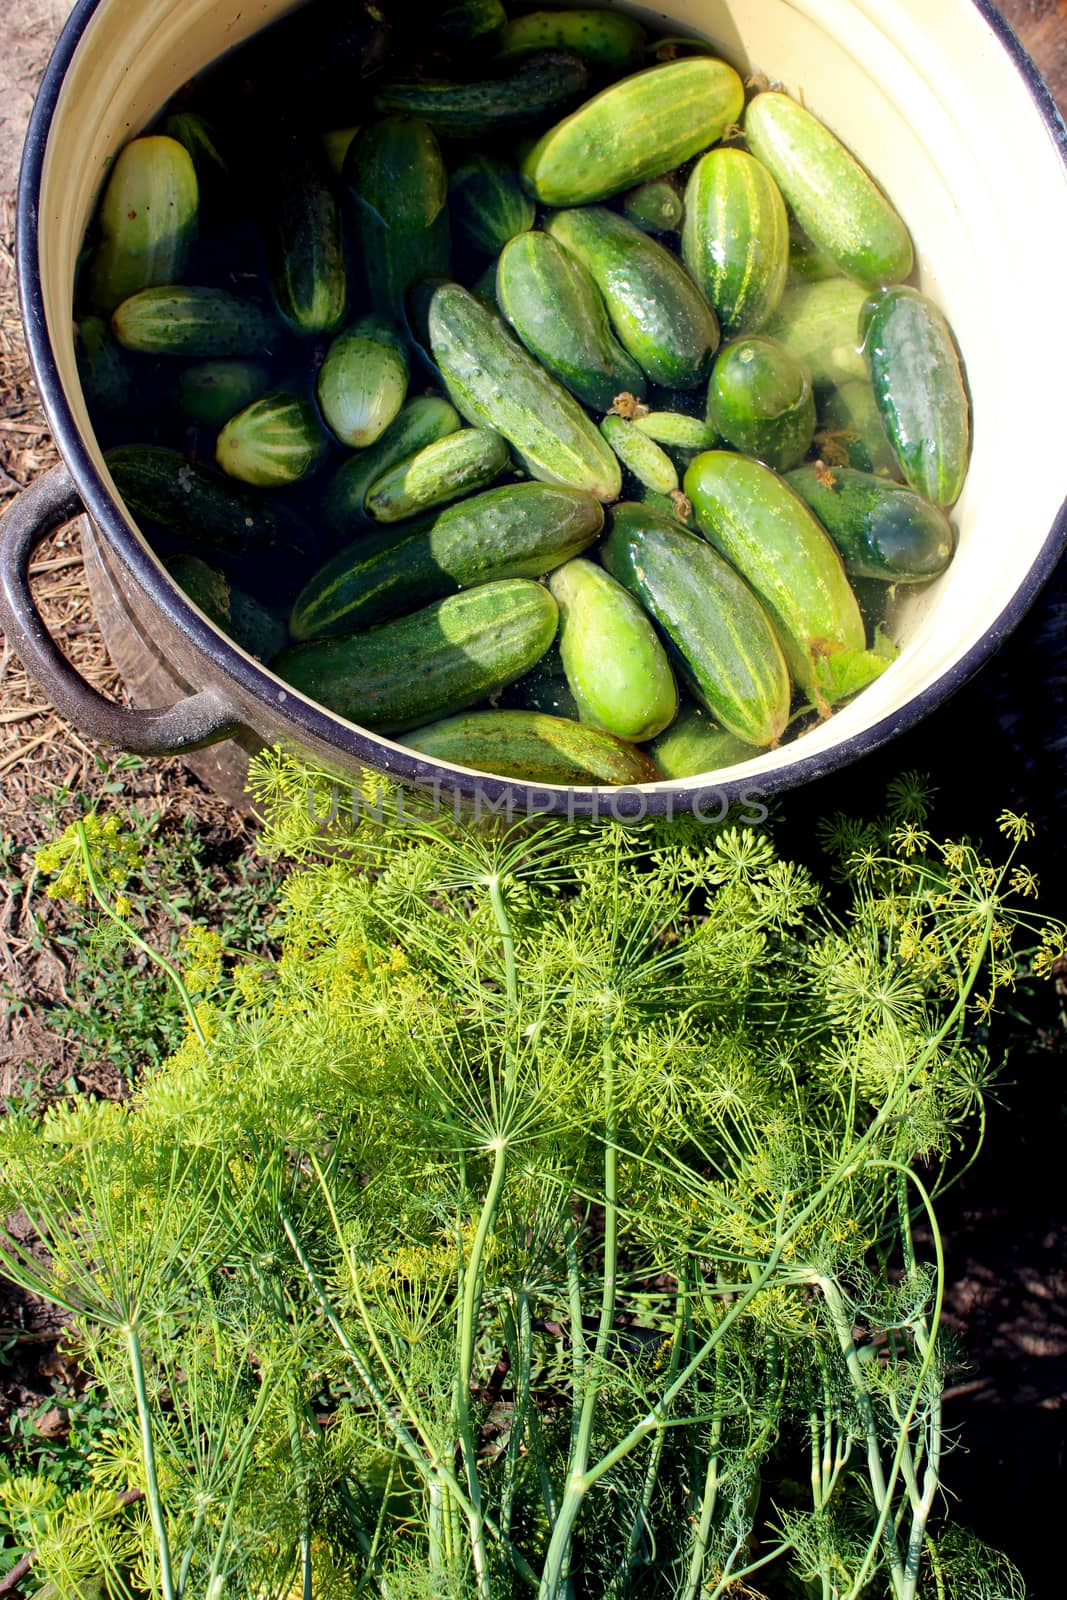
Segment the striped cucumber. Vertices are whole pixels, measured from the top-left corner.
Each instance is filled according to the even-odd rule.
[[[787,289],[778,308],[763,331],[781,344],[806,367],[816,390],[868,378],[860,321],[867,299],[865,289],[845,278],[836,277],[826,280],[800,284]]]
[[[185,276],[197,232],[199,209],[199,188],[193,161],[182,143],[165,135],[134,139],[121,150],[113,165],[97,214],[99,240],[89,260],[84,287],[89,304],[103,316],[110,316],[118,305],[144,288],[177,283]]]
[[[718,436],[714,427],[707,421],[677,411],[650,411],[634,418],[633,426],[661,445],[671,449],[685,452],[702,451],[712,448],[717,441]]]
[[[111,323],[117,341],[127,349],[150,355],[171,355],[194,359],[253,358],[269,355],[281,342],[278,325],[258,304],[217,288],[179,285],[151,287],[134,294],[115,309]]]
[[[550,593],[537,582],[520,578],[482,584],[362,633],[292,646],[273,661],[273,670],[294,688],[351,721],[381,731],[404,731],[478,703],[525,675],[548,650],[558,627],[558,609]]]
[[[414,233],[431,227],[447,201],[448,176],[437,140],[429,125],[416,117],[388,116],[366,128],[353,140],[345,159],[343,174],[345,183],[358,202],[384,226],[400,233]]]
[[[396,463],[372,483],[365,496],[365,510],[374,521],[389,523],[396,522],[485,487],[507,470],[510,458],[506,442],[499,434],[484,428],[465,428],[451,433],[426,446],[414,456]]]
[[[530,12],[507,23],[498,38],[499,59],[508,59],[547,49],[565,49],[573,52],[594,67],[607,70],[615,77],[635,70],[642,62],[647,37],[641,25],[634,18],[602,9],[575,8],[566,10],[544,10]]]
[[[889,290],[876,304],[867,329],[866,352],[880,418],[908,484],[937,505],[950,506],[959,497],[969,465],[971,442],[970,403],[959,354],[950,326],[938,307],[915,289],[901,287]]]
[[[439,10],[433,21],[434,31],[449,44],[469,45],[476,41],[480,42],[498,35],[508,20],[501,0],[454,0]]]
[[[586,490],[607,503],[619,497],[622,475],[616,458],[577,402],[517,343],[499,317],[460,284],[439,285],[431,297],[428,320],[431,346],[453,403],[470,422],[496,430],[515,448],[533,477]]]
[[[944,511],[909,488],[874,475],[843,467],[830,470],[821,463],[802,467],[788,474],[785,481],[807,504],[834,540],[850,576],[896,582],[924,582],[946,570],[956,547],[953,529]]]
[[[669,728],[648,746],[648,752],[666,779],[701,777],[739,764],[752,758],[759,753],[758,749],[718,726],[702,707],[685,704]]]
[[[605,568],[637,598],[667,642],[694,694],[725,728],[752,745],[776,745],[787,725],[790,703],[790,681],[783,653],[767,613],[745,581],[711,547],[672,519],[642,505],[626,503],[613,508],[611,533],[601,552]]]
[[[277,391],[262,397],[232,417],[219,433],[216,445],[216,461],[227,475],[260,488],[284,487],[305,479],[322,467],[331,448],[313,404],[292,392]]]
[[[588,72],[582,60],[570,50],[543,50],[509,63],[511,70],[506,76],[466,84],[425,78],[386,84],[378,93],[374,104],[383,112],[401,112],[425,120],[439,134],[457,138],[476,138],[508,133],[547,121],[584,95],[588,84]]]
[[[449,183],[449,204],[457,231],[470,248],[495,257],[512,238],[533,227],[536,214],[534,204],[522,189],[516,168],[504,160],[485,154],[477,154],[470,157],[452,173]]]
[[[507,778],[545,785],[582,786],[598,783],[620,786],[656,782],[661,775],[648,755],[602,731],[560,717],[527,710],[499,710],[466,713],[420,729],[405,739],[406,746],[432,759]]]
[[[273,205],[264,226],[264,247],[269,280],[277,309],[285,323],[296,333],[309,336],[332,332],[344,317],[347,294],[347,276],[340,209],[329,182],[317,161],[305,155],[280,163],[271,191]]]
[[[221,550],[237,550],[277,543],[282,535],[277,517],[259,496],[252,495],[210,470],[192,464],[178,451],[160,446],[129,445],[110,450],[104,459],[119,494],[135,520],[147,520],[178,539],[211,545]]]
[[[422,396],[409,401],[375,444],[349,458],[333,477],[324,499],[325,514],[331,528],[346,535],[356,532],[370,521],[365,505],[366,494],[372,484],[398,462],[409,459],[437,440],[457,431],[463,425],[459,414],[449,402],[438,396]]]
[[[762,330],[777,307],[784,291],[789,263],[789,221],[782,194],[768,170],[751,155],[734,147],[709,151],[694,167],[686,189],[681,255],[692,277],[703,289],[718,316],[725,337]]]
[[[632,742],[645,742],[663,731],[675,717],[678,705],[677,688],[667,655],[647,615],[629,592],[607,572],[587,559],[573,559],[555,570],[548,585],[560,609],[560,651],[567,680],[576,701],[581,722]]]
[[[806,369],[779,342],[762,335],[753,335],[728,344],[718,355],[709,385],[707,421],[735,449],[758,458],[777,471],[786,471],[803,460],[812,443],[816,419],[814,395]]]
[[[396,418],[406,398],[408,382],[408,361],[399,335],[395,335],[376,318],[366,318],[333,341],[319,370],[316,386],[317,397],[324,419],[335,436],[350,448],[364,448],[374,444]]]
[[[663,495],[676,491],[679,486],[677,469],[670,457],[653,438],[638,428],[637,424],[617,415],[607,415],[600,424],[602,433],[622,464],[643,486]]]

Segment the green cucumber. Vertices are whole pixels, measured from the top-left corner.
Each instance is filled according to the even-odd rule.
[[[507,577],[539,577],[592,545],[602,530],[605,515],[599,502],[585,493],[553,485],[526,483],[488,490],[447,508],[434,518],[431,526],[414,532],[389,529],[364,536],[332,559],[309,580],[295,602],[289,626],[294,640],[331,636],[359,630],[454,591]]]
[[[219,148],[217,136],[206,120],[194,112],[179,112],[168,117],[163,124],[163,134],[178,141],[186,150],[193,162],[197,177],[201,206],[210,201],[219,210],[231,198],[233,178],[229,165]]]
[[[361,130],[360,125],[353,125],[331,130],[322,135],[321,142],[330,169],[336,178],[342,179],[348,151]]]
[[[560,610],[560,651],[568,684],[579,708],[581,722],[632,742],[644,742],[662,731],[675,717],[678,705],[677,687],[665,650],[645,612],[625,588],[600,567],[585,559],[573,559],[555,570],[548,584]]]
[[[971,444],[970,403],[958,350],[948,321],[933,302],[912,288],[893,288],[875,306],[867,331],[866,349],[879,415],[908,484],[936,504],[949,507],[959,496],[968,470]]]
[[[615,76],[634,71],[641,64],[647,40],[645,30],[631,17],[601,9],[576,8],[572,10],[544,10],[530,12],[507,23],[498,40],[498,55],[505,59],[528,54],[533,51],[556,48],[570,50],[594,66],[607,69]]]
[[[814,394],[806,369],[779,342],[762,335],[754,335],[728,344],[717,357],[709,385],[707,420],[732,448],[756,457],[777,471],[786,471],[804,459],[812,443],[816,420]]]
[[[363,273],[370,302],[376,311],[402,326],[407,314],[406,295],[419,280],[448,275],[451,261],[451,225],[449,213],[445,207],[429,228],[405,232],[387,228],[368,210],[361,210],[357,218],[357,229]]]
[[[181,452],[160,446],[122,446],[108,452],[104,459],[118,492],[135,520],[147,520],[178,539],[211,545],[224,551],[277,543],[282,535],[277,518],[260,497],[249,494],[216,473],[190,463]]]
[[[522,578],[482,584],[360,634],[296,645],[282,652],[272,664],[273,670],[297,690],[353,722],[384,732],[403,731],[478,703],[525,675],[550,647],[558,627],[558,608],[543,585]]]
[[[507,23],[507,15],[500,0],[455,0],[437,13],[433,23],[434,31],[450,44],[468,44],[498,33]]]
[[[617,415],[604,416],[600,425],[602,433],[624,467],[645,487],[666,496],[679,487],[677,468],[663,448],[633,423]]]
[[[605,568],[636,597],[657,625],[697,698],[731,733],[755,746],[776,745],[786,728],[790,705],[790,681],[782,649],[762,604],[739,574],[703,540],[685,530],[678,522],[643,505],[625,504],[613,508],[611,533],[601,551]]]
[[[180,411],[194,421],[218,430],[239,411],[264,395],[270,387],[270,375],[267,368],[257,363],[245,361],[218,361],[201,363],[186,368],[178,378],[175,388],[175,398]]]
[[[498,260],[496,293],[498,305],[527,349],[582,402],[596,411],[607,412],[620,392],[644,393],[643,373],[614,337],[601,294],[585,266],[550,235],[533,229],[509,241]]]
[[[789,220],[782,195],[769,171],[751,155],[737,148],[711,150],[695,165],[686,188],[682,256],[689,271],[716,311],[725,337],[762,330],[777,307],[784,292],[789,261]]]
[[[534,204],[521,187],[516,169],[506,161],[486,154],[478,154],[470,157],[452,173],[449,183],[449,202],[454,222],[460,235],[473,250],[496,256],[512,238],[533,227],[536,213]]]
[[[883,427],[872,385],[864,380],[853,380],[827,393],[819,409],[816,445],[828,466],[848,465],[858,470],[896,479],[902,476],[895,454]]]
[[[854,691],[867,666],[873,679],[886,663],[868,657],[863,619],[839,554],[826,531],[795,492],[768,467],[741,455],[709,451],[691,463],[684,484],[702,534],[731,562],[765,604],[775,624],[793,677],[824,713],[837,700]],[[751,738],[753,744],[767,743],[763,738]]]
[[[673,780],[707,776],[753,758],[760,751],[716,724],[702,707],[686,704],[671,726],[648,746],[648,752],[665,778]]]
[[[395,464],[372,483],[365,497],[365,510],[374,521],[392,523],[486,487],[509,467],[510,457],[506,442],[498,433],[482,428],[465,428],[451,433],[427,446],[411,457]]]
[[[349,458],[334,476],[323,499],[326,518],[333,530],[346,535],[366,526],[370,520],[365,507],[366,494],[373,483],[398,462],[407,460],[435,441],[457,431],[462,425],[460,415],[449,402],[437,396],[421,396],[409,401],[375,444]]]
[[[892,205],[855,157],[818,118],[790,97],[774,90],[757,94],[746,110],[744,126],[750,150],[771,171],[802,229],[815,244],[836,262],[841,271],[870,287],[899,282],[908,277],[915,261],[909,231]]]
[[[215,454],[218,465],[230,476],[257,487],[284,487],[305,479],[321,468],[329,453],[330,446],[313,405],[299,395],[279,390],[262,397],[232,417],[219,433]]]
[[[344,180],[356,200],[384,226],[402,233],[418,232],[432,226],[448,197],[448,177],[436,137],[427,123],[416,118],[390,115],[363,129],[350,146],[343,169]]]
[[[722,61],[700,55],[652,67],[628,77],[602,91],[542,136],[525,158],[522,168],[523,182],[541,204],[568,208],[604,199],[682,164],[718,140],[727,126],[739,119],[744,103],[744,89],[739,75]]]
[[[374,444],[397,417],[406,398],[409,374],[407,358],[400,340],[381,333],[378,318],[365,319],[332,342],[318,374],[316,386],[317,399],[326,423],[337,438],[350,448],[364,448]]]
[[[682,195],[675,181],[668,176],[648,180],[627,191],[622,197],[622,210],[628,220],[645,231],[658,235],[678,232],[682,227],[685,209]]]
[[[168,559],[165,564],[170,575],[192,601],[236,643],[248,653],[262,660],[269,660],[283,648],[288,640],[285,625],[253,597],[232,586],[223,574],[193,555],[177,555]]]
[[[608,734],[562,718],[533,711],[503,710],[468,713],[422,728],[405,739],[406,746],[432,759],[498,776],[544,785],[585,786],[596,783],[626,786],[658,781],[660,774],[648,756]]]
[[[405,113],[425,120],[437,133],[457,138],[485,138],[542,123],[584,95],[588,82],[587,68],[578,56],[569,51],[547,50],[519,59],[507,76],[464,84],[427,78],[386,84],[377,94],[375,104],[380,111]]]
[[[172,355],[195,359],[260,357],[271,352],[279,343],[279,328],[258,304],[216,288],[177,285],[148,287],[120,303],[111,318],[115,338],[127,349],[151,355]]]
[[[347,276],[340,209],[329,182],[316,160],[300,157],[280,164],[272,188],[273,208],[264,226],[264,248],[269,281],[277,308],[284,322],[299,335],[316,335],[333,332],[344,318],[347,294]]]
[[[714,312],[675,255],[619,214],[598,206],[556,212],[546,223],[547,231],[587,268],[604,298],[611,321],[620,342],[653,383],[684,390],[695,388],[706,379],[720,336]]]
[[[180,142],[167,136],[150,136],[131,140],[116,157],[97,211],[99,240],[89,260],[85,287],[88,303],[105,318],[131,296],[146,288],[177,283],[184,277],[198,230],[199,189],[193,160]]]
[[[714,427],[704,420],[684,413],[672,411],[650,411],[634,418],[633,426],[661,445],[684,452],[706,450],[712,448],[717,441],[718,436]]]
[[[817,464],[802,467],[788,474],[785,481],[805,502],[832,537],[850,576],[896,582],[922,582],[946,570],[955,550],[955,535],[945,512],[908,487],[870,474],[843,467],[833,469]]]
[[[860,328],[860,318],[867,301],[866,293],[860,286],[844,278],[836,277],[828,280],[800,284],[787,289],[778,308],[763,331],[781,344],[805,366],[817,390],[868,377]]]
[[[637,497],[639,503],[674,523],[691,531],[695,531],[690,503],[680,489],[665,495],[642,485]]]
[[[135,378],[125,354],[113,338],[104,319],[84,316],[76,325],[78,371],[86,402],[92,415],[121,415],[133,406],[137,390]]]
[[[605,503],[616,499],[621,489],[621,472],[616,458],[577,402],[514,339],[500,318],[461,285],[444,283],[435,290],[430,301],[428,320],[432,351],[453,402],[470,422],[497,430],[516,449],[532,477],[586,490]]]

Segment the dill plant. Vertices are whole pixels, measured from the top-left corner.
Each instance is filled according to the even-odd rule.
[[[297,1597],[399,1600],[707,1600],[746,1595],[947,1600],[1023,1593],[1011,1564],[947,1523],[938,1490],[946,1437],[940,1396],[953,1358],[939,1329],[943,1274],[935,1198],[978,1150],[989,1071],[981,1028],[1021,970],[1048,971],[1062,940],[1029,909],[1037,887],[1019,859],[1028,824],[1006,815],[1007,861],[994,866],[969,842],[938,843],[926,830],[927,795],[912,779],[896,784],[884,820],[826,822],[829,888],[755,830],[531,824],[472,828],[442,817],[322,822],[330,781],[275,751],[254,765],[266,855],[296,863],[280,891],[283,940],[278,960],[224,958],[225,935],[202,928],[168,970],[188,1017],[185,1043],[121,1105],[73,1101],[0,1127],[4,1204],[30,1216],[48,1253],[5,1240],[0,1265],[17,1282],[70,1310],[81,1355],[117,1419],[90,1448],[90,1490],[69,1497],[31,1475],[0,1480],[0,1527],[60,1594]],[[46,859],[61,884],[139,940],[121,901],[122,830],[96,823],[68,830]]]

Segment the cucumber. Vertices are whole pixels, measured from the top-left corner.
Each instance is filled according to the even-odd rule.
[[[467,290],[456,284],[443,284],[432,293],[428,318],[431,347],[453,402],[468,421],[494,429],[511,443],[533,477],[585,490],[606,503],[614,500],[621,491],[621,472],[616,458],[576,401],[513,339],[502,320]]]
[[[316,335],[333,332],[344,318],[347,294],[347,276],[340,209],[325,174],[311,157],[299,157],[280,163],[272,189],[273,209],[264,224],[264,248],[268,277],[276,306],[284,322],[299,335]]]
[[[540,50],[558,48],[572,51],[593,66],[609,70],[615,77],[635,71],[642,61],[647,41],[645,30],[633,18],[601,9],[577,8],[563,11],[551,10],[534,11],[508,22],[498,40],[498,55],[505,60]]]
[[[439,11],[433,23],[434,31],[450,44],[468,44],[476,40],[481,41],[502,29],[508,20],[501,0],[457,0]]]
[[[678,522],[643,505],[625,504],[613,508],[611,533],[601,552],[607,571],[635,596],[657,625],[697,698],[731,733],[755,746],[776,745],[786,727],[790,704],[790,681],[782,649],[765,609],[742,578],[704,541],[685,530]]]
[[[105,461],[117,490],[135,520],[147,520],[178,539],[211,545],[221,550],[235,550],[277,543],[282,533],[276,516],[260,497],[251,495],[212,471],[190,464],[181,452],[160,446],[132,446],[117,447],[106,454]]]
[[[359,125],[353,125],[328,131],[322,135],[321,143],[331,170],[336,178],[342,179],[346,157],[353,142],[361,130]]]
[[[406,354],[398,337],[389,336],[376,318],[364,319],[332,342],[317,376],[316,393],[323,417],[334,435],[350,448],[363,448],[374,444],[397,417],[406,398],[409,374]]]
[[[407,313],[406,297],[412,286],[424,279],[445,276],[449,273],[451,261],[451,226],[448,208],[442,210],[429,228],[415,231],[402,232],[386,227],[369,211],[361,210],[356,221],[363,273],[370,303],[376,311],[403,326]]]
[[[195,359],[261,357],[269,354],[279,345],[279,327],[258,304],[220,289],[181,285],[150,287],[133,295],[116,308],[111,323],[116,338],[125,348],[150,355],[172,355]]]
[[[387,84],[376,95],[375,104],[380,111],[405,113],[425,120],[437,133],[457,138],[478,138],[504,134],[545,121],[584,95],[588,84],[587,68],[578,56],[568,51],[545,50],[518,60],[507,76],[465,84],[426,78]]]
[[[506,442],[499,434],[483,428],[466,428],[451,433],[427,446],[413,456],[394,465],[372,483],[365,496],[365,510],[377,522],[395,522],[485,487],[509,467],[510,458]]]
[[[681,229],[684,216],[684,202],[677,185],[672,178],[667,176],[645,181],[622,195],[622,212],[630,222],[648,232],[655,234],[675,233]]]
[[[175,388],[175,397],[178,407],[188,418],[217,430],[239,411],[264,395],[270,387],[270,375],[267,368],[257,363],[245,361],[219,361],[202,363],[188,367],[178,378]]]
[[[296,645],[282,652],[272,664],[274,671],[297,690],[351,721],[384,732],[403,731],[478,703],[525,675],[550,647],[558,625],[558,609],[550,593],[538,583],[522,578],[482,584],[360,634]]]
[[[216,133],[204,118],[193,112],[180,112],[167,117],[163,125],[164,134],[180,143],[190,156],[196,172],[201,208],[212,206],[220,212],[231,197],[233,178],[228,164],[220,149]]]
[[[449,402],[437,396],[422,396],[408,402],[376,443],[347,460],[331,481],[324,498],[325,518],[335,531],[348,535],[367,525],[370,520],[365,507],[366,494],[372,484],[397,462],[407,460],[435,441],[457,431],[462,425],[460,415]]]
[[[76,325],[78,371],[86,402],[92,416],[119,416],[133,406],[138,387],[126,356],[111,336],[108,326],[100,317],[83,317]]]
[[[97,213],[99,240],[89,260],[85,286],[87,302],[101,315],[109,318],[116,307],[143,288],[178,283],[185,276],[197,232],[199,209],[199,188],[193,160],[180,142],[164,135],[134,139],[121,150],[112,168]]]
[[[598,94],[542,136],[523,161],[522,176],[527,188],[541,204],[560,207],[578,206],[606,198],[682,164],[718,140],[727,126],[739,119],[744,103],[744,88],[738,74],[724,62],[697,55],[656,66],[627,77]]]
[[[788,474],[785,481],[805,502],[833,538],[850,576],[897,582],[922,582],[945,571],[954,554],[955,536],[946,513],[909,488],[877,476],[843,467],[830,470],[818,463],[802,467]]]
[[[403,741],[410,748],[429,758],[499,776],[545,785],[578,786],[600,783],[622,786],[656,782],[660,775],[650,757],[604,732],[535,711],[501,710],[466,713],[418,730]]]
[[[848,275],[870,287],[899,282],[908,277],[915,261],[909,232],[893,206],[853,155],[820,120],[789,96],[773,91],[759,93],[748,106],[743,123],[750,150],[772,173],[805,234]]]
[[[766,336],[754,335],[726,345],[717,358],[709,385],[707,420],[731,447],[756,457],[778,471],[785,471],[802,461],[812,444],[816,419],[813,389],[806,370],[784,347]]]
[[[621,391],[644,395],[643,373],[614,337],[601,294],[585,266],[549,234],[530,230],[511,240],[503,249],[498,262],[496,290],[498,305],[527,349],[585,405],[605,413]]]
[[[633,422],[616,415],[608,415],[600,422],[601,431],[622,464],[642,485],[660,494],[666,495],[679,487],[678,473],[673,461],[659,445]]]
[[[604,298],[614,329],[621,343],[651,381],[666,387],[688,390],[705,381],[719,340],[718,324],[709,303],[673,254],[623,217],[600,206],[556,212],[547,222],[547,231],[587,268]]]
[[[718,437],[715,428],[706,421],[681,412],[669,411],[650,411],[634,419],[633,426],[661,445],[685,452],[706,450],[713,447]]]
[[[739,764],[757,755],[759,751],[715,723],[700,706],[685,705],[671,726],[648,746],[648,753],[666,779],[677,779],[706,776]]]
[[[789,262],[789,220],[782,195],[769,171],[752,156],[737,148],[711,150],[695,165],[686,188],[682,256],[688,270],[715,310],[726,337],[762,330],[777,307],[784,292]]]
[[[828,393],[819,408],[816,444],[828,466],[848,465],[858,470],[896,479],[902,476],[895,454],[884,431],[872,385],[868,381],[854,380]]]
[[[232,586],[223,574],[193,555],[177,555],[168,559],[165,564],[169,573],[191,600],[235,642],[248,653],[262,660],[269,660],[285,646],[287,639],[286,627],[253,597]]]
[[[600,503],[585,493],[552,485],[525,483],[489,490],[439,512],[430,526],[415,533],[390,529],[365,536],[341,552],[314,575],[296,599],[289,625],[294,640],[354,632],[461,588],[507,577],[539,577],[592,545],[603,529],[604,515]]]
[[[330,447],[313,405],[295,393],[278,391],[262,397],[231,418],[219,433],[215,454],[218,465],[230,476],[257,487],[267,488],[288,486],[310,476],[321,468],[328,456]]]
[[[795,492],[769,468],[744,456],[710,451],[691,463],[684,484],[702,534],[730,561],[763,601],[775,624],[793,677],[825,715],[834,702],[855,691],[869,669],[868,681],[884,669],[885,663],[867,652],[863,619],[839,554],[826,531]],[[720,717],[724,724],[744,738],[744,732]],[[749,742],[764,745],[768,740],[750,737]]]
[[[958,350],[947,320],[934,303],[912,288],[892,288],[875,306],[868,328],[866,348],[878,411],[907,483],[937,505],[950,506],[959,497],[969,465],[971,442],[970,403]]]
[[[497,256],[510,239],[533,227],[536,214],[534,204],[520,186],[517,170],[506,161],[484,154],[478,154],[470,157],[452,173],[449,183],[449,203],[456,228],[463,240],[475,251]]]
[[[845,278],[837,277],[828,280],[802,284],[787,289],[777,310],[763,331],[781,344],[806,367],[816,390],[868,378],[859,320],[867,301],[866,293],[860,286]]]
[[[632,742],[644,742],[664,730],[675,717],[678,705],[677,689],[668,659],[653,626],[637,601],[609,574],[588,560],[575,559],[556,569],[548,584],[560,610],[560,651],[567,680],[578,706],[581,722]]]
[[[448,176],[436,137],[427,123],[414,117],[388,116],[364,129],[353,141],[346,157],[343,172],[344,181],[358,203],[386,227],[402,233],[418,232],[432,226],[448,197]]]

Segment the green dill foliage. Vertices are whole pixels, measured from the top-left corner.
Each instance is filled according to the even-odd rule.
[[[934,1200],[979,1144],[990,1065],[980,1046],[984,1019],[1022,971],[1047,970],[1062,942],[1030,909],[1035,886],[1018,858],[1027,824],[1005,817],[1008,860],[994,867],[969,842],[939,843],[928,834],[922,785],[902,780],[877,824],[834,819],[824,830],[839,883],[827,889],[756,830],[532,824],[470,827],[446,816],[397,815],[398,797],[367,787],[356,817],[333,819],[330,780],[271,752],[253,768],[266,854],[298,862],[279,892],[283,941],[278,959],[234,959],[227,930],[196,933],[168,969],[188,1025],[183,1044],[120,1105],[74,1103],[7,1118],[0,1132],[3,1207],[28,1214],[50,1254],[6,1241],[0,1264],[18,1283],[66,1307],[113,1420],[89,1449],[90,1491],[66,1497],[33,1476],[0,1480],[0,1528],[64,1594],[101,1582],[109,1595],[414,1600],[716,1600],[723,1594],[941,1600],[1022,1592],[1005,1561],[945,1523],[938,1493],[948,1349],[939,1328],[944,1276]],[[135,943],[141,937],[109,898],[106,863],[123,830],[76,834],[78,864],[56,862]]]

